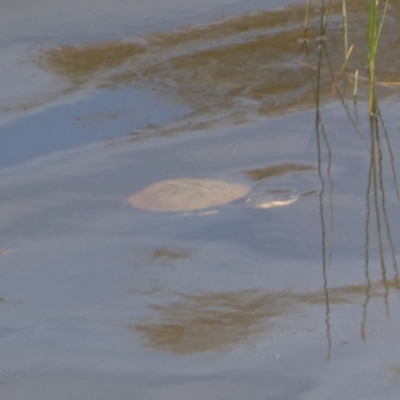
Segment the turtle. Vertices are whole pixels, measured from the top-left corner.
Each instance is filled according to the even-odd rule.
[[[289,205],[295,202],[302,195],[294,194],[292,190],[286,189],[276,189],[261,193],[251,190],[249,186],[237,183],[232,183],[220,180],[200,178],[183,178],[179,179],[170,179],[161,181],[154,183],[128,198],[129,202],[133,207],[145,210],[159,212],[194,212],[204,210],[209,210],[230,203],[242,200],[245,205],[255,208],[265,209],[276,207]]]

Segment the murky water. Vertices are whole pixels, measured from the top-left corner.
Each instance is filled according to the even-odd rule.
[[[356,19],[350,35],[356,45],[349,69],[360,69],[359,96],[356,108],[351,101],[354,75],[348,71],[333,83],[326,63],[323,67],[321,95],[323,126],[316,130],[315,91],[316,49],[311,38],[308,57],[302,48],[305,4],[277,2],[150,2],[134,5],[127,2],[71,3],[66,7],[44,0],[8,6],[0,16],[3,48],[0,103],[0,299],[0,394],[7,399],[210,399],[278,399],[397,398],[400,366],[396,335],[400,326],[397,253],[400,221],[396,171],[399,159],[396,38],[390,31],[400,17],[397,5],[391,7],[387,34],[383,39],[378,89],[383,120],[376,126],[369,120],[362,71],[365,65],[364,12],[356,1],[349,4],[349,15]],[[184,178],[212,179],[248,187],[248,193],[300,194],[296,200],[265,209],[251,207],[244,197],[207,210],[158,212],[130,206],[129,197],[159,181]],[[333,70],[341,69],[340,14],[333,8],[327,45]],[[313,11],[310,17],[310,38],[315,34],[319,16]],[[23,30],[16,30],[14,21],[25,21]]]

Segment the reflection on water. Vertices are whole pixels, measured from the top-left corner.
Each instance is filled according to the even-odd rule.
[[[394,275],[394,287],[399,290],[396,250],[392,232],[391,221],[387,207],[387,193],[388,185],[385,181],[388,176],[392,175],[389,189],[394,190],[398,201],[400,200],[394,157],[389,134],[386,128],[376,98],[374,112],[369,111],[369,145],[366,145],[369,155],[369,168],[366,174],[365,215],[365,247],[364,251],[365,263],[365,278],[366,282],[365,299],[363,306],[363,321],[361,327],[361,337],[365,341],[366,333],[367,310],[372,286],[370,277],[371,255],[377,250],[384,292],[384,300],[387,318],[390,318],[389,305],[389,290],[393,284],[389,284],[386,255],[388,249]],[[330,321],[331,289],[329,288],[328,271],[331,264],[333,253],[334,219],[334,187],[331,172],[333,163],[336,155],[332,148],[323,119],[320,102],[320,94],[322,90],[320,83],[321,67],[317,72],[315,134],[316,132],[318,170],[321,186],[319,198],[319,208],[321,231],[322,273],[323,277],[326,306],[326,324],[329,347],[328,358],[331,350]],[[342,102],[348,117],[353,125],[355,131],[363,141],[364,137],[361,133],[356,100],[354,102],[354,109],[350,109],[348,102]],[[320,44],[319,49],[319,66],[330,57],[329,52]],[[345,87],[340,94],[345,98]]]
[[[365,245],[365,275],[367,283],[366,299],[364,305],[364,319],[362,329],[362,336],[364,340],[366,336],[366,329],[365,329],[367,309],[369,301],[370,283],[370,254],[373,248],[378,248],[379,260],[381,271],[382,280],[384,285],[385,291],[384,299],[387,317],[390,318],[389,303],[389,293],[390,285],[388,281],[388,262],[385,255],[387,247],[391,259],[390,263],[393,269],[395,286],[396,290],[400,291],[399,280],[399,276],[395,246],[392,233],[391,220],[387,208],[386,191],[387,185],[383,179],[389,175],[383,171],[389,166],[393,181],[389,184],[396,189],[397,200],[400,200],[397,177],[390,140],[382,119],[380,115],[370,115],[370,162],[366,195]],[[385,143],[386,151],[381,147]],[[375,227],[372,226],[372,219],[375,223]],[[381,129],[385,133],[382,139],[382,134]],[[377,243],[374,247],[374,239]]]

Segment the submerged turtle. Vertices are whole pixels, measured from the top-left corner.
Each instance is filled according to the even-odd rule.
[[[129,199],[129,203],[134,207],[145,210],[164,212],[182,212],[204,210],[230,203],[242,199],[244,204],[256,208],[262,208],[264,209],[288,205],[293,203],[300,197],[306,194],[295,194],[290,190],[272,190],[262,193],[253,193],[249,186],[210,179],[187,179],[173,179],[161,181],[153,184],[133,195]]]

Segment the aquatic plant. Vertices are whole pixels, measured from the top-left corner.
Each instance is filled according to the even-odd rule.
[[[386,0],[382,13],[382,15],[379,22],[379,0],[368,0],[368,45],[369,47],[368,62],[369,82],[370,86],[369,99],[370,103],[369,110],[370,114],[376,114],[377,110],[375,91],[375,69],[376,57],[381,33],[387,11],[389,0]]]
[[[389,0],[367,0],[367,30],[365,33],[367,37],[367,58],[369,93],[369,113],[372,115],[377,113],[376,95],[375,91],[376,79],[376,62],[380,39],[386,16],[388,10]],[[342,68],[337,72],[331,71],[332,76],[334,76],[333,86],[336,86],[339,77],[343,72],[354,81],[353,93],[355,100],[357,97],[358,83],[359,75],[358,70],[351,72],[349,69],[349,60],[355,45],[349,42],[349,33],[352,27],[352,20],[348,13],[348,5],[346,0],[341,0],[341,8],[343,28],[342,35],[344,54],[344,60]],[[339,10],[333,4],[332,0],[327,1],[320,0],[320,17],[318,45],[320,62],[317,68],[317,87],[320,76],[320,72],[323,49],[330,37],[333,33],[329,31],[327,23],[331,9]],[[304,25],[304,40],[306,41],[308,37],[308,25],[310,21],[310,13],[311,1],[307,0]],[[327,50],[326,48],[324,56],[328,58]],[[353,2],[349,6],[354,7]]]

